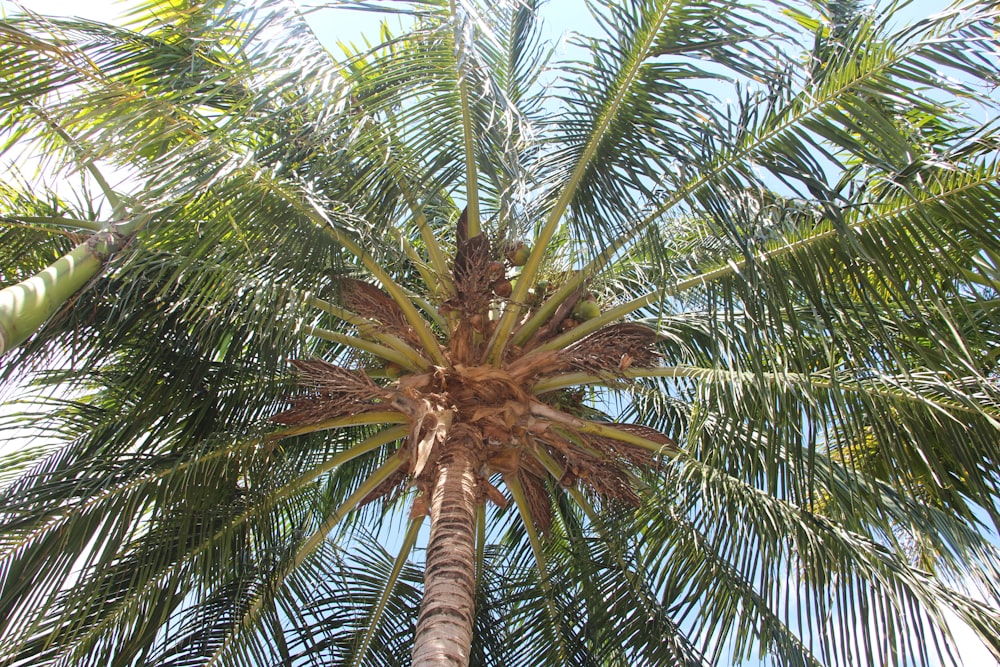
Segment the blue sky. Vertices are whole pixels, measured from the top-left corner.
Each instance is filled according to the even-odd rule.
[[[16,13],[18,4],[40,14],[81,16],[90,19],[112,22],[133,2],[106,0],[23,0],[19,4],[8,0],[0,0],[0,14]],[[376,35],[380,18],[372,14],[361,12],[346,12],[342,10],[320,10],[310,14],[310,20],[317,34],[328,46],[333,47],[338,40],[353,41],[361,45],[360,34]],[[587,31],[592,24],[581,0],[550,0],[543,10],[550,24],[546,37],[553,42],[568,30]],[[968,667],[989,667],[1000,664],[993,660],[971,630],[957,623],[953,628],[958,649]],[[908,22],[945,9],[950,3],[940,0],[916,0],[906,6],[901,16]]]

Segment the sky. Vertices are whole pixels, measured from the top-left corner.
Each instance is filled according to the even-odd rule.
[[[0,0],[0,16],[16,13],[19,5],[34,13],[59,16],[75,16],[98,21],[115,22],[127,6],[136,3],[125,0],[22,0],[18,3],[7,0]],[[320,39],[330,47],[340,40],[357,42],[361,34],[377,35],[379,18],[370,13],[323,10],[310,15],[310,22]],[[547,39],[556,40],[562,32],[569,29],[586,30],[589,17],[582,7],[582,0],[550,0],[544,8],[551,26]],[[1000,667],[1000,663],[993,659],[973,631],[959,622],[951,624],[958,651],[967,667]],[[915,0],[906,7],[904,14],[907,20],[926,16],[945,9],[950,3],[943,0]]]

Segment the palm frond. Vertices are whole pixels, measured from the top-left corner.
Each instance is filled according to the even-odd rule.
[[[854,2],[749,5],[731,0],[629,0],[589,4],[598,34],[574,37],[564,62],[541,37],[541,2],[347,2],[344,6],[396,17],[362,46],[328,51],[292,3],[144,1],[124,26],[30,16],[0,20],[0,196],[0,281],[14,285],[114,231],[127,233],[50,312],[33,311],[43,328],[4,358],[4,395],[20,402],[0,424],[29,444],[0,458],[0,663],[14,665],[396,664],[416,640],[423,535],[418,528],[434,461],[421,400],[481,448],[475,484],[476,603],[470,665],[740,664],[948,664],[958,657],[946,620],[957,616],[1000,655],[1000,555],[988,536],[999,523],[1000,339],[1000,175],[997,111],[996,3],[962,4],[900,28],[898,5],[866,9]]]

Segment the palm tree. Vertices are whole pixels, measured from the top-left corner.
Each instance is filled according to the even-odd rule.
[[[972,2],[905,26],[895,6],[876,11],[851,2],[752,5],[738,0],[637,0],[591,5],[598,34],[575,38],[564,62],[541,37],[537,0],[365,3],[390,14],[376,40],[331,55],[292,5],[148,1],[126,27],[32,17],[0,21],[0,135],[3,145],[0,342],[9,387],[34,386],[34,402],[6,422],[37,436],[0,459],[0,665],[400,665],[410,653],[415,665],[931,664],[956,658],[948,619],[958,616],[1000,657],[1000,556],[989,538],[1000,494],[1000,196],[997,3]]]

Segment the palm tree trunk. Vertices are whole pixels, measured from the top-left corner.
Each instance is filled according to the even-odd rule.
[[[431,528],[426,557],[423,599],[417,625],[413,654],[413,667],[468,667],[475,609],[475,514],[480,497],[479,480],[479,433],[463,424],[456,424],[449,434],[437,463],[437,473],[430,506]]]
[[[112,232],[99,232],[39,273],[19,283],[0,290],[0,355],[21,344],[100,271],[108,257],[122,246],[123,238]]]

